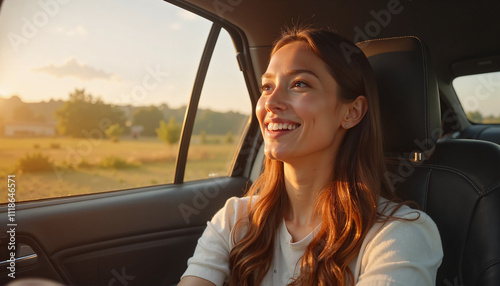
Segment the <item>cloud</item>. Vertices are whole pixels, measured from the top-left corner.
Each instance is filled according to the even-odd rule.
[[[46,66],[38,68],[33,69],[33,71],[38,72],[45,73],[54,76],[58,78],[67,77],[75,77],[84,80],[92,80],[97,79],[108,80],[119,79],[117,75],[103,71],[79,62],[75,58],[71,58],[61,65],[57,66],[53,64]]]

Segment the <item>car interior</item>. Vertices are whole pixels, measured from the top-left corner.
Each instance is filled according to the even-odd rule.
[[[258,123],[253,112],[260,93],[260,77],[265,72],[273,42],[285,26],[306,25],[331,29],[356,43],[367,57],[375,73],[379,90],[385,151],[388,169],[386,178],[400,198],[414,202],[436,222],[442,239],[444,257],[437,274],[436,285],[500,285],[500,127],[499,122],[475,122],[467,117],[466,102],[486,102],[500,116],[500,1],[473,2],[412,0],[357,1],[335,0],[330,1],[274,0],[270,1],[230,0],[148,0],[139,2],[138,6],[159,2],[190,12],[213,23],[205,36],[194,83],[189,87],[190,97],[182,127],[172,182],[96,193],[61,196],[16,202],[15,209],[6,202],[0,205],[0,285],[12,282],[9,241],[13,241],[9,230],[15,229],[15,278],[34,277],[50,279],[68,285],[177,285],[182,274],[207,223],[231,196],[242,196],[261,171],[263,159],[262,140]],[[246,89],[242,94],[248,99],[249,114],[227,174],[188,181],[190,141],[194,141],[195,118],[205,81],[209,81],[209,63],[222,31],[227,31],[234,49],[230,56],[236,60]],[[457,96],[454,79],[464,76],[492,73],[490,79],[470,88],[477,93],[464,98]],[[60,14],[77,0],[40,0],[53,6]],[[0,12],[0,25],[5,14],[3,9],[8,1],[3,0]],[[8,220],[15,210],[15,224]],[[35,7],[39,1],[31,1]],[[15,177],[23,181],[21,174]]]

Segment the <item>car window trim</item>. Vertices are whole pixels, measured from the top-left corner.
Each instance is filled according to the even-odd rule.
[[[174,184],[181,184],[184,182],[184,178],[188,152],[196,115],[201,94],[209,66],[222,26],[216,23],[213,23],[208,36],[201,58],[197,73],[195,79],[189,103],[187,107],[181,134],[179,148],[175,166]]]

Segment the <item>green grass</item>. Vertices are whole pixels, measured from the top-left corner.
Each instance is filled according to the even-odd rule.
[[[22,201],[109,191],[172,183],[174,175],[177,145],[169,146],[155,138],[142,138],[135,140],[128,138],[121,138],[119,142],[112,142],[108,140],[61,138],[0,138],[0,174],[7,182],[7,176],[13,173],[16,177],[16,201]],[[185,175],[185,181],[203,179],[212,176],[222,176],[227,175],[237,144],[201,144],[199,138],[194,136],[190,147]],[[49,157],[52,163],[52,170],[43,172],[22,172],[16,168],[20,158],[37,152]],[[125,168],[102,167],[110,165],[102,164],[103,160],[109,160],[110,156],[129,162]],[[215,142],[224,142],[223,136],[209,136]],[[0,203],[7,202],[7,193],[3,192],[0,198]]]

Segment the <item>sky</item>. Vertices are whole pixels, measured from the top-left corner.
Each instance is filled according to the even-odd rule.
[[[174,108],[187,104],[203,49],[212,22],[160,0],[4,0],[0,13],[0,96],[5,98],[16,94],[26,102],[67,99],[70,92],[83,88],[92,95],[101,97],[107,104],[157,105],[165,103]],[[238,67],[233,44],[227,32],[222,31],[206,78],[216,82],[207,83],[203,91],[200,107],[221,111],[250,112],[250,103],[242,74]]]

